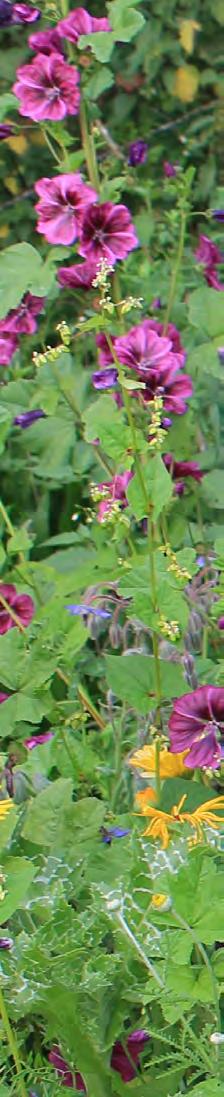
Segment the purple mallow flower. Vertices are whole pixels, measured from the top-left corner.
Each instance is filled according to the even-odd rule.
[[[129,146],[129,150],[128,161],[129,166],[134,167],[145,163],[148,153],[148,146],[146,142],[142,139],[138,139]]]
[[[49,732],[43,733],[39,735],[34,735],[24,740],[24,745],[28,750],[32,750],[40,745],[49,741],[53,738],[53,733],[54,732],[50,731]]]
[[[80,255],[92,262],[100,262],[101,258],[105,258],[112,266],[119,259],[125,259],[129,252],[138,246],[138,241],[129,210],[125,205],[121,204],[116,205],[109,201],[101,204],[96,204],[89,205],[84,217],[81,231],[79,251]]]
[[[78,113],[80,100],[79,86],[79,74],[77,69],[66,62],[60,53],[53,52],[48,56],[38,53],[30,63],[22,66],[17,70],[15,83],[13,87],[14,93],[20,101],[19,113],[23,116],[28,117],[37,122],[42,122],[46,120],[55,121],[61,121],[67,115],[74,115]]]
[[[10,950],[13,946],[13,940],[10,938],[4,937],[0,937],[0,949],[6,950]]]
[[[220,616],[220,618],[219,618],[217,623],[220,630],[224,630],[224,616]]]
[[[94,616],[95,618],[106,619],[111,617],[111,613],[108,611],[99,607],[90,606],[84,603],[79,604],[70,604],[64,608],[73,616],[81,616],[84,618],[90,615]]]
[[[34,296],[28,292],[23,298],[19,306],[15,309],[10,310],[8,314],[0,321],[0,333],[7,333],[12,336],[16,336],[20,334],[33,334],[36,332],[37,328],[36,318],[44,308],[45,302],[45,298]]]
[[[43,234],[50,244],[72,245],[80,233],[84,216],[88,207],[98,197],[93,188],[83,182],[82,177],[79,172],[62,174],[52,178],[44,177],[35,183],[35,190],[39,198],[36,208],[38,216],[37,232]]]
[[[75,264],[69,267],[62,267],[58,269],[57,278],[59,283],[62,287],[66,287],[78,289],[81,288],[87,290],[91,288],[97,273],[97,264],[87,261]]]
[[[36,421],[46,416],[45,412],[41,409],[33,409],[33,410],[23,413],[15,417],[13,421],[13,425],[16,426],[23,428],[21,429],[26,429],[32,425]]]
[[[16,23],[31,23],[37,21],[41,15],[39,9],[31,7],[24,3],[11,3],[10,0],[0,0],[0,25],[5,26]]]
[[[38,31],[30,35],[28,41],[29,47],[36,52],[48,55],[53,52],[61,53],[63,56],[63,44],[59,33],[56,27],[52,27],[42,31]]]
[[[224,731],[224,688],[207,685],[200,687],[193,692],[184,695],[175,700],[169,723],[170,745],[171,753],[178,753],[190,749],[184,763],[188,768],[207,767],[216,768],[220,763],[222,757],[223,749],[220,740]]]

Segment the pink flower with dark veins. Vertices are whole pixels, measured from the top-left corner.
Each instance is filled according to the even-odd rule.
[[[97,515],[99,522],[103,522],[106,514],[110,514],[113,508],[114,502],[120,502],[122,511],[128,506],[128,501],[126,495],[126,490],[130,481],[133,476],[133,471],[128,470],[121,474],[115,475],[110,482],[103,482],[98,485],[100,490],[102,490],[105,494],[105,498],[99,504]]]
[[[180,334],[178,330],[174,324],[168,323],[166,330],[166,337],[170,339],[171,343],[171,348],[172,352],[176,355],[176,360],[179,368],[185,365],[187,354],[181,342]],[[150,325],[150,329],[156,331],[158,335],[163,336],[163,330],[164,326],[162,322],[155,320],[150,319],[148,322]]]
[[[87,260],[82,263],[78,263],[69,267],[60,267],[57,274],[58,283],[62,286],[79,289],[82,288],[87,290],[91,288],[97,272],[97,267],[95,263],[90,262]]]
[[[0,366],[7,367],[10,363],[13,356],[15,352],[18,348],[19,344],[18,340],[15,335],[10,334],[0,328]]]
[[[219,291],[223,291],[224,289],[224,283],[221,283],[216,272],[215,268],[209,267],[209,266],[204,268],[204,273],[205,279],[208,285],[215,289]]]
[[[187,756],[184,761],[185,766],[189,768],[208,767],[216,768],[220,763],[224,752],[223,746],[224,728],[224,688],[206,685],[198,688],[193,692],[184,695],[175,700],[172,713],[169,722],[170,746],[171,753],[179,753],[190,748]]]
[[[45,298],[35,297],[28,292],[22,300],[20,305],[15,309],[10,310],[6,317],[0,322],[0,333],[3,331],[13,335],[22,334],[33,334],[37,329],[36,318],[43,309],[45,302]]]
[[[2,635],[13,627],[16,627],[16,623],[10,613],[10,606],[24,627],[27,627],[31,621],[35,612],[33,600],[29,595],[17,593],[16,587],[12,584],[8,584],[0,583],[0,635]],[[2,602],[2,597],[8,603],[9,609],[5,608]]]
[[[172,480],[175,482],[175,486],[174,490],[176,494],[184,494],[184,480],[190,477],[196,481],[200,482],[205,474],[196,461],[176,461],[170,452],[166,454],[163,454],[163,460],[166,467],[171,476]]]
[[[79,253],[83,256],[96,263],[100,262],[101,258],[105,258],[113,266],[117,259],[125,259],[129,252],[138,245],[138,241],[128,208],[124,205],[115,205],[109,201],[102,204],[89,206],[84,218],[80,241]]]
[[[42,31],[35,32],[29,36],[28,42],[30,49],[32,49],[36,52],[48,55],[54,52],[63,54],[64,52],[61,37],[56,26]]]
[[[200,234],[199,239],[199,244],[197,249],[195,252],[195,257],[198,261],[206,266],[214,266],[222,261],[222,255],[219,248],[215,244],[212,240],[205,235]]]
[[[86,9],[81,7],[72,10],[66,18],[60,21],[57,27],[60,35],[70,41],[76,44],[81,35],[97,33],[102,31],[106,32],[112,30],[109,21],[106,17],[100,18],[96,18],[90,15]]]
[[[40,199],[35,208],[39,216],[37,231],[45,236],[50,244],[57,244],[68,245],[72,244],[80,233],[82,228],[83,218],[89,205],[92,205],[93,199],[97,199],[97,195],[93,188],[83,182],[80,172],[57,175],[52,179],[45,177],[39,180],[35,185],[35,190]]]
[[[126,335],[116,338],[115,343],[116,353],[119,361],[130,369],[134,369],[138,373],[142,380],[146,380],[151,369],[158,369],[162,363],[163,367],[170,358],[170,353],[172,349],[172,344],[170,338],[160,336],[150,327],[150,321],[146,320],[129,330]]]
[[[77,69],[66,62],[60,53],[52,53],[48,56],[39,52],[33,59],[30,64],[25,65],[17,70],[17,78],[13,88],[14,93],[20,101],[20,114],[37,122],[47,120],[60,121],[67,115],[73,115],[78,113],[80,100],[79,83],[79,74]]]
[[[142,395],[145,402],[152,402],[156,396],[161,396],[163,401],[163,405],[165,409],[178,415],[186,414],[187,408],[187,400],[192,396],[193,388],[192,381],[189,375],[178,373],[172,362],[172,355],[167,361],[167,365],[162,366],[157,370],[151,370],[150,375],[147,379],[146,385]]]

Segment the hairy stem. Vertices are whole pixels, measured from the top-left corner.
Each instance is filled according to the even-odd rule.
[[[18,1077],[18,1092],[20,1093],[20,1097],[27,1097],[27,1092],[22,1075],[22,1069],[16,1037],[14,1032],[11,1026],[3,993],[2,988],[0,988],[0,1014],[8,1043],[9,1049],[15,1064],[16,1073]]]

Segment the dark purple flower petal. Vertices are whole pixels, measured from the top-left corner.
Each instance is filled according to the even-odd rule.
[[[169,723],[170,745],[171,753],[178,753],[190,748],[184,763],[188,768],[208,766],[216,768],[219,764],[221,755],[221,748],[218,736],[224,732],[224,688],[209,685],[201,686],[191,693],[183,695],[175,700]]]
[[[0,26],[5,26],[10,24],[12,20],[13,7],[11,2],[8,1],[10,0],[0,0]]]
[[[137,166],[141,164],[144,164],[147,158],[148,152],[148,145],[144,140],[140,139],[132,143],[129,147],[128,164],[133,167]]]
[[[7,139],[14,131],[14,129],[13,125],[9,124],[1,124],[0,127],[0,140],[2,140]]]
[[[41,418],[46,417],[45,412],[41,409],[33,409],[31,412],[22,413],[14,418],[13,423],[14,427],[15,426],[21,427],[22,429],[26,429],[30,426],[36,421]]]
[[[163,166],[163,170],[165,177],[170,178],[175,177],[177,173],[177,165],[173,164],[173,163],[168,161],[164,161]]]
[[[1,937],[3,938],[0,938],[0,949],[10,950],[13,946],[13,940],[10,938],[4,937],[6,938]]]
[[[93,385],[96,390],[104,390],[115,386],[118,379],[118,372],[116,368],[106,368],[98,371],[95,371],[92,375],[92,381]]]
[[[212,217],[219,222],[223,223],[224,221],[224,210],[222,209],[216,209],[212,210]]]
[[[223,630],[224,628],[224,616],[220,616],[220,618],[219,618],[217,623],[220,630]]]

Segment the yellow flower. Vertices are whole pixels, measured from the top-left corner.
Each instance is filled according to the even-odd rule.
[[[0,820],[4,818],[8,811],[12,806],[12,801],[10,800],[0,800]]]
[[[171,754],[167,749],[162,749],[160,752],[160,777],[163,779],[169,777],[183,776],[184,774],[187,778],[187,771],[184,764],[184,760],[188,753],[188,750],[178,754]],[[155,762],[156,754],[155,744],[150,745],[146,745],[141,749],[135,752],[130,759],[130,765],[144,771],[146,775],[150,777],[155,775],[156,761]]]
[[[167,900],[167,896],[166,894],[154,893],[152,896],[151,904],[155,909],[159,909],[164,906],[164,902],[165,904]]]
[[[182,823],[186,822],[191,826],[193,833],[191,843],[195,844],[204,840],[204,836],[203,827],[206,825],[216,830],[224,823],[224,816],[217,817],[215,813],[224,809],[224,796],[216,797],[201,804],[192,812],[182,811],[186,798],[186,794],[183,795],[178,804],[173,806],[169,814],[144,802],[140,813],[151,820],[144,833],[154,839],[160,839],[163,849],[167,849],[170,838],[169,827],[173,833],[175,823]],[[139,793],[137,799],[139,802]]]

